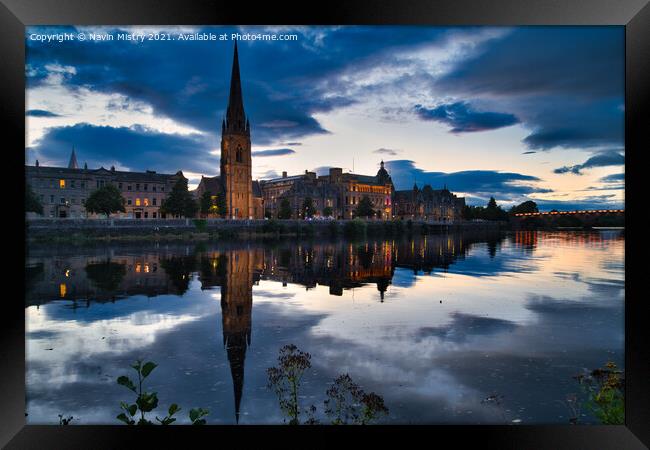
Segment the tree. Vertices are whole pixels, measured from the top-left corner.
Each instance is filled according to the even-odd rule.
[[[25,212],[34,212],[38,214],[43,214],[43,208],[41,203],[39,199],[32,189],[31,185],[27,184],[25,191]]]
[[[286,199],[282,199],[278,213],[278,218],[281,219],[290,219],[291,217],[291,206],[288,199],[284,198]]]
[[[222,209],[218,205],[220,196],[214,195],[209,191],[205,191],[202,195],[199,201],[200,213],[207,217],[208,214],[212,214],[221,215],[225,214],[225,204]]]
[[[527,213],[535,213],[539,212],[536,202],[530,200],[522,203],[518,205],[512,207],[509,211],[510,214]]]
[[[169,214],[187,217],[194,217],[199,209],[199,206],[190,193],[188,189],[187,179],[183,178],[180,178],[173,187],[169,195],[161,207],[161,212],[165,214]]]
[[[226,216],[227,210],[227,206],[226,201],[225,194],[220,194],[222,195],[217,195],[216,201],[215,206],[216,204],[217,211],[216,213],[222,218]]]
[[[210,214],[213,206],[212,193],[209,191],[204,191],[199,200],[200,210],[201,214],[207,217],[208,214]]]
[[[375,211],[374,211],[372,203],[368,196],[363,196],[359,202],[355,212],[357,217],[371,217],[375,215]]]
[[[313,201],[311,197],[306,197],[304,200],[301,212],[304,218],[310,218],[315,215],[316,211]]]
[[[328,206],[324,208],[322,212],[323,216],[328,217],[332,216],[333,212],[333,211],[332,207]]]
[[[495,221],[503,220],[507,220],[508,216],[507,212],[503,210],[500,206],[498,206],[494,198],[495,197],[490,197],[490,199],[484,211],[483,210],[484,215],[484,219]]]
[[[120,212],[125,212],[125,200],[122,196],[120,190],[112,184],[108,184],[93,191],[86,200],[85,207],[88,212],[92,213],[105,214],[108,218],[111,213]]]

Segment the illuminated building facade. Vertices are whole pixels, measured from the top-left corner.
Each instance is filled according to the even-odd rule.
[[[283,200],[288,200],[291,208],[291,218],[302,218],[302,208],[306,198],[311,198],[316,212],[315,216],[325,216],[326,207],[331,209],[331,216],[338,219],[349,219],[353,218],[360,201],[365,195],[369,198],[377,217],[383,219],[390,219],[392,215],[392,195],[394,188],[390,177],[381,161],[378,173],[374,176],[363,175],[351,173],[343,173],[342,168],[330,168],[327,175],[318,176],[313,172],[305,171],[303,175],[289,176],[284,172],[281,178],[260,181],[260,183],[267,217],[277,218]]]
[[[176,182],[184,177],[181,171],[174,174],[159,174],[154,171],[136,172],[119,171],[112,167],[108,169],[101,167],[97,169],[88,169],[86,165],[82,168],[77,167],[75,150],[73,149],[68,167],[45,167],[36,162],[35,166],[25,166],[26,180],[43,206],[43,217],[58,218],[99,218],[97,214],[88,214],[85,208],[85,201],[93,191],[108,184],[112,184],[120,190],[125,200],[125,212],[112,215],[112,217],[141,219],[167,218],[160,211],[160,207]]]
[[[406,219],[414,219],[438,222],[454,222],[462,219],[462,215],[465,204],[465,199],[457,196],[449,191],[446,187],[440,190],[435,190],[428,184],[421,189],[415,184],[412,190],[405,190],[394,192],[393,211],[395,218]]]

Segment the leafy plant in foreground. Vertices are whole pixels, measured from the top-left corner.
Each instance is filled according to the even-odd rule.
[[[306,369],[311,368],[311,354],[300,351],[293,343],[280,348],[277,367],[272,367],[267,369],[267,373],[269,380],[268,387],[274,390],[278,398],[281,410],[290,417],[290,425],[296,425],[300,424],[299,417],[300,411],[298,401],[298,393],[302,377]]]
[[[325,412],[332,420],[332,424],[336,425],[343,424],[370,424],[382,415],[388,414],[388,410],[384,404],[383,398],[373,392],[367,394],[359,385],[354,382],[347,373],[336,378],[332,386],[327,390],[326,394],[328,398],[324,401],[325,407]]]
[[[587,374],[582,374],[574,377],[586,390],[588,395],[588,399],[585,406],[599,419],[602,424],[624,424],[624,393],[625,383],[623,371],[617,369],[616,363],[608,362],[605,367],[596,369]]]
[[[359,424],[363,425],[372,423],[382,416],[389,413],[381,396],[373,392],[367,394],[359,385],[355,384],[347,373],[336,378],[333,384],[326,392],[327,398],[324,402],[326,415],[330,418],[333,424]],[[306,370],[311,367],[311,354],[300,351],[294,344],[284,346],[280,350],[278,360],[278,366],[267,369],[269,381],[268,387],[276,391],[281,409],[290,419],[289,424],[300,424],[300,408],[298,403],[300,382]],[[303,424],[319,424],[318,420],[315,419],[316,407],[312,405],[304,411],[307,418]]]
[[[117,383],[125,387],[134,392],[137,396],[135,403],[131,404],[124,402],[120,402],[121,408],[124,412],[120,413],[116,418],[128,425],[153,425],[154,423],[146,418],[146,414],[154,410],[158,405],[158,401],[157,392],[149,392],[143,391],[143,382],[158,365],[150,361],[143,364],[140,359],[130,366],[138,373],[138,381],[137,385],[128,377],[123,375],[117,378]],[[169,425],[176,421],[175,414],[182,409],[176,403],[172,403],[168,409],[168,414],[162,419],[156,416],[156,420],[162,425]],[[201,419],[210,412],[205,409],[199,408],[197,409],[191,409],[189,413],[189,417],[193,425],[202,425],[206,423],[206,419]],[[138,410],[140,413],[138,418]]]

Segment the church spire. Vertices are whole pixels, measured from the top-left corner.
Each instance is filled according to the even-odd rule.
[[[235,41],[231,80],[229,98],[226,115],[226,128],[228,132],[247,133],[248,131],[247,121],[244,110],[239,66],[238,55],[237,41]]]
[[[68,168],[75,169],[79,168],[78,167],[78,165],[74,147],[74,144],[72,147],[72,151],[69,162]]]

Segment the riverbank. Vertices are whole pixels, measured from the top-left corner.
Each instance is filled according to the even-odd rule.
[[[165,241],[178,240],[203,241],[237,239],[273,239],[283,237],[317,237],[345,236],[349,237],[374,236],[389,236],[438,234],[467,231],[496,231],[509,228],[506,223],[492,222],[471,222],[439,223],[405,220],[386,221],[370,220],[308,221],[302,220],[247,220],[241,221],[217,219],[127,220],[82,220],[60,219],[37,219],[26,222],[26,236],[28,242],[50,242],[67,243],[101,241]]]

